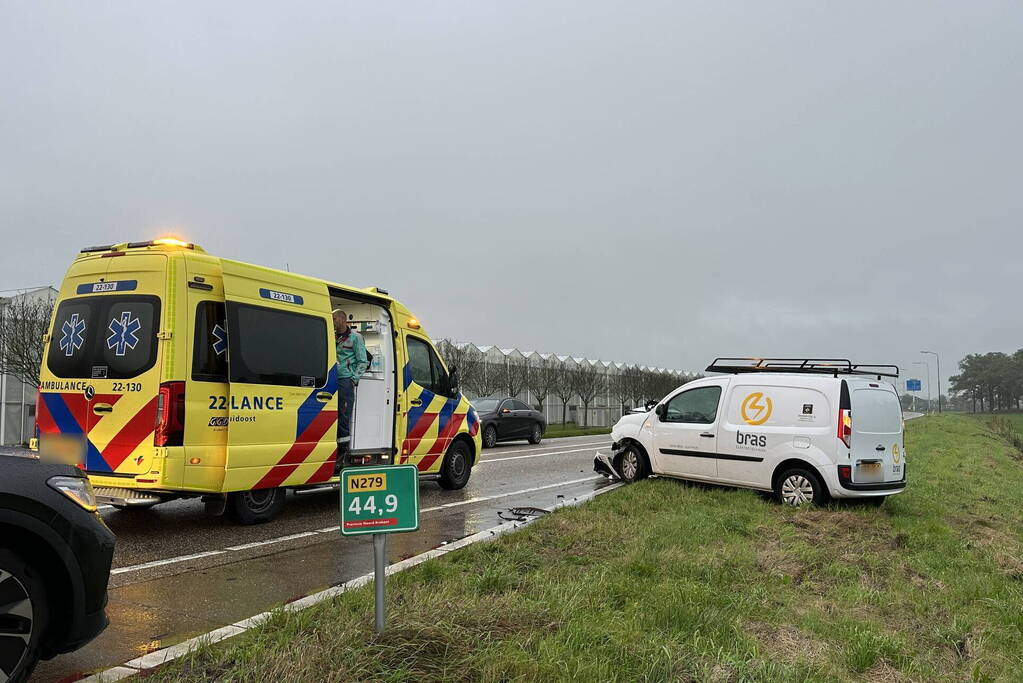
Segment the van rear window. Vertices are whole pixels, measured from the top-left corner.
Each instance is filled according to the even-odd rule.
[[[127,379],[136,377],[154,366],[158,348],[156,335],[160,319],[160,301],[158,297],[141,295],[116,295],[75,298],[63,301],[58,307],[50,334],[50,343],[46,365],[54,375],[61,378]]]
[[[327,360],[326,322],[323,318],[258,306],[228,302],[227,307],[228,365],[231,382],[304,387],[317,387],[326,384]]]
[[[901,406],[897,397],[893,392],[881,389],[856,389],[852,392],[851,403],[854,431],[865,433],[892,434],[900,432],[902,416]]]

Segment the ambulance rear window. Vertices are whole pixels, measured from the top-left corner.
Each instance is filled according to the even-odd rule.
[[[196,313],[195,333],[193,343],[193,356],[192,379],[200,381],[221,382],[228,382],[228,351],[226,314],[224,303],[215,301],[204,301],[197,304]]]
[[[156,360],[158,346],[156,336],[160,317],[160,301],[158,297],[138,295],[112,295],[77,298],[65,300],[58,307],[51,332],[47,366],[54,375],[61,378],[93,379],[133,379],[154,366]]]
[[[227,307],[227,321],[229,356],[229,374],[231,382],[303,387],[319,387],[326,383],[327,361],[327,330],[324,318],[275,309],[231,302]]]

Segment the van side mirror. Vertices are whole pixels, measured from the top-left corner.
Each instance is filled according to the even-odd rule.
[[[664,421],[666,414],[666,404],[660,404],[656,406],[655,411],[656,414],[661,421]]]
[[[452,367],[449,373],[449,380],[448,382],[450,395],[453,397],[458,395],[460,388],[460,381],[459,372],[457,367]]]
[[[645,403],[645,408],[648,412],[654,408],[657,404],[658,402],[655,400],[650,400]]]

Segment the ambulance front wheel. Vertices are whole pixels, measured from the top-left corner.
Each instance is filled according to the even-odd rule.
[[[238,523],[247,525],[263,523],[276,518],[281,512],[284,506],[285,498],[285,488],[271,488],[258,490],[229,493],[226,511],[231,519]]]
[[[450,490],[455,490],[463,488],[469,480],[471,472],[471,465],[472,455],[470,447],[465,441],[458,440],[452,443],[444,457],[438,482],[441,487]]]

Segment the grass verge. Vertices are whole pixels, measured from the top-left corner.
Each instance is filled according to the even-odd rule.
[[[278,613],[263,626],[220,645],[205,647],[155,672],[152,680],[451,680],[729,680],[794,681],[819,680],[1017,680],[1023,665],[1023,472],[1012,448],[981,419],[950,415],[907,422],[907,457],[911,488],[878,508],[849,504],[810,510],[786,509],[751,492],[690,485],[670,480],[648,480],[542,519],[525,530],[433,560],[389,579],[389,632],[374,636],[371,586],[298,613]]]
[[[544,438],[553,438],[591,435],[610,434],[610,427],[582,427],[572,423],[564,424],[548,424],[547,428],[544,434]]]

